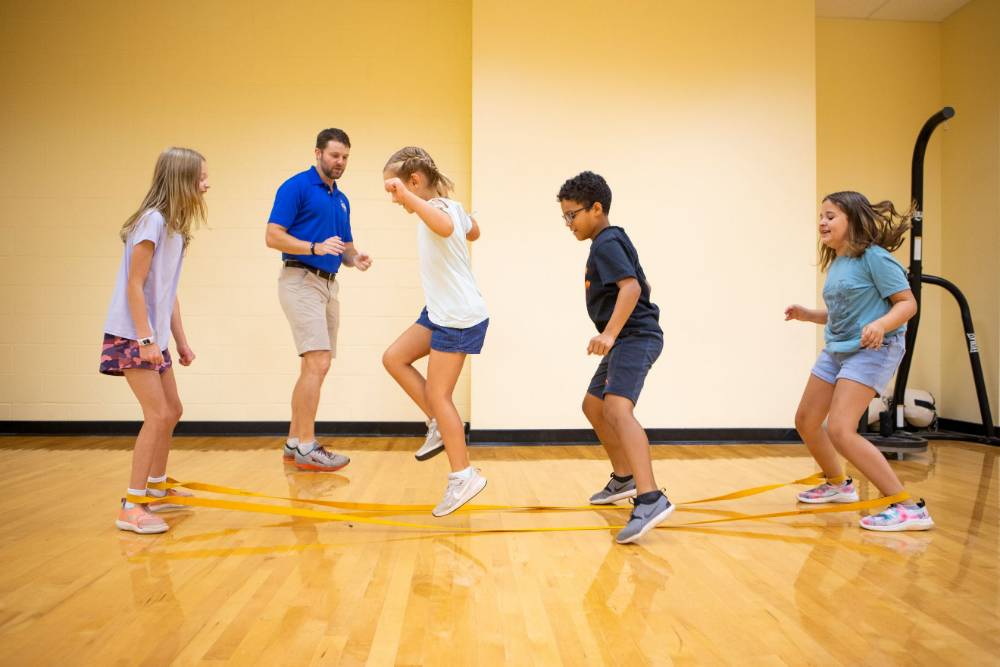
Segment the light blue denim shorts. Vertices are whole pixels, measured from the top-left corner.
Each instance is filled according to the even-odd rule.
[[[851,380],[872,388],[878,395],[882,396],[899,365],[905,352],[905,335],[900,333],[884,339],[880,349],[869,349],[863,348],[853,352],[829,352],[823,349],[810,373],[827,383],[834,384],[840,379]]]

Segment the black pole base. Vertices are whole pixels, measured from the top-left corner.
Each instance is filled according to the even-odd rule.
[[[882,435],[865,433],[861,434],[881,452],[889,458],[903,459],[906,455],[922,453],[928,450],[928,439],[900,431],[897,431],[890,435]]]

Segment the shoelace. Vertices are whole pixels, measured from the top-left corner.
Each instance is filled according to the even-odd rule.
[[[454,478],[449,478],[449,479],[445,494],[447,496],[458,496],[458,491],[462,483],[462,480]]]

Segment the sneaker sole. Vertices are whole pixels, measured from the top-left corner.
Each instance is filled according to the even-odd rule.
[[[169,526],[165,524],[161,527],[143,529],[133,524],[119,520],[116,520],[115,524],[117,528],[121,529],[121,530],[134,532],[140,534],[157,534],[165,532],[169,530]]]
[[[487,485],[487,481],[485,477],[480,477],[483,483],[476,488],[459,502],[445,512],[439,514],[432,510],[432,515],[436,517],[442,517],[452,513],[467,503],[484,489]]]
[[[910,521],[903,523],[887,526],[869,526],[859,521],[859,524],[863,529],[880,532],[892,532],[919,531],[928,530],[934,527],[934,522],[930,519],[922,520]]]
[[[620,500],[636,497],[637,493],[636,489],[631,490],[612,495],[604,499],[596,500],[592,499],[588,500],[591,505],[605,505],[612,504]]]
[[[340,470],[347,466],[350,462],[348,462],[340,466],[333,467],[316,465],[314,464],[304,464],[295,462],[295,467],[301,470],[305,470],[323,472],[332,472]]]
[[[419,450],[415,455],[416,460],[420,461],[424,461],[429,459],[441,453],[444,449],[444,445],[443,443],[438,446],[432,449],[421,453]]]
[[[849,496],[841,494],[836,497],[816,499],[807,499],[800,497],[797,498],[799,502],[810,504],[840,504],[858,502],[859,498],[856,494]]]
[[[282,458],[284,462],[290,462],[288,463],[294,462],[295,458],[294,455],[288,456],[290,455],[285,455],[283,454]]]
[[[620,541],[616,537],[616,542],[619,544],[625,544],[635,542],[671,515],[677,507],[672,504],[662,512],[654,517],[635,535]]]

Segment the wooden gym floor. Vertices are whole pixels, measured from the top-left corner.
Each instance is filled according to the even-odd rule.
[[[470,529],[620,525],[628,511],[559,513],[477,512],[436,519],[425,513],[380,517],[441,526],[441,532],[200,508],[165,514],[172,530],[160,536],[140,536],[115,529],[116,501],[126,487],[131,438],[0,438],[0,663],[14,665],[310,665],[596,665],[683,664],[794,665],[995,664],[1000,654],[1000,559],[997,455],[1000,449],[959,443],[934,443],[926,454],[893,464],[913,494],[927,498],[937,527],[925,533],[873,533],[857,528],[858,511],[683,527],[695,520],[796,509],[793,487],[677,513],[637,545],[617,546],[612,531],[467,534]],[[278,438],[177,438],[168,472],[179,479],[226,485],[279,496],[386,503],[435,504],[444,490],[445,457],[415,462],[416,439],[340,439],[328,443],[354,459],[340,474],[304,473],[281,463]],[[609,469],[598,446],[475,447],[471,454],[490,482],[477,504],[578,505],[605,483]],[[675,502],[807,476],[815,468],[801,445],[655,446],[655,472]],[[863,500],[876,492],[859,479]]]

